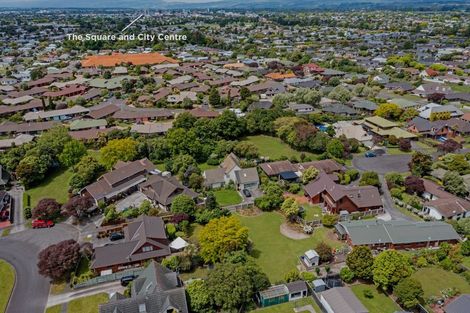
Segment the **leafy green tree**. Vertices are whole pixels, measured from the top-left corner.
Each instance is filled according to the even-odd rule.
[[[117,161],[130,161],[134,160],[137,155],[137,142],[130,138],[126,138],[122,139],[118,139],[110,140],[107,145],[100,150],[101,162],[107,167],[105,168],[111,169],[115,165]]]
[[[220,95],[218,91],[214,86],[210,91],[209,94],[209,104],[214,107],[219,107],[221,104],[221,99]]]
[[[178,115],[173,123],[173,127],[176,128],[180,128],[188,130],[192,128],[197,120],[197,118],[192,115],[188,112],[184,112],[180,114],[178,114]]]
[[[246,127],[243,119],[239,119],[233,111],[225,110],[222,114],[212,121],[216,124],[214,125],[217,130],[219,136],[224,139],[230,140],[234,140],[239,138],[245,133]]]
[[[385,179],[387,183],[387,185],[389,189],[395,188],[403,186],[404,182],[404,178],[400,173],[394,172],[390,172],[386,174],[385,175]]]
[[[413,309],[420,303],[420,299],[422,298],[424,294],[421,283],[417,280],[413,278],[409,277],[403,279],[393,288],[393,292],[397,298],[399,303],[406,309],[409,310]]]
[[[288,198],[286,199],[285,199],[281,207],[281,210],[284,215],[288,218],[291,219],[298,215],[300,210],[299,211],[299,206],[297,202],[294,198]]]
[[[345,151],[343,144],[340,140],[335,138],[329,141],[326,146],[326,151],[330,157],[335,158],[342,159]]]
[[[354,279],[355,277],[355,273],[348,267],[343,267],[342,269],[341,267],[340,273],[339,273],[342,280],[347,283],[351,283]]]
[[[449,171],[444,174],[443,181],[444,189],[449,192],[460,197],[465,197],[468,195],[468,191],[464,181],[462,177],[456,172],[452,171]]]
[[[460,248],[461,254],[464,256],[470,256],[470,240],[465,240],[467,241],[462,242]]]
[[[240,142],[235,145],[234,150],[235,154],[240,157],[243,157],[249,159],[254,159],[258,157],[259,155],[259,150],[257,146],[250,142]]]
[[[378,108],[376,109],[375,114],[376,115],[386,119],[398,120],[404,111],[396,104],[392,103],[382,103],[384,104],[380,104]]]
[[[347,265],[350,270],[353,271],[354,275],[359,278],[368,280],[372,278],[372,272],[374,261],[374,259],[370,248],[366,246],[355,246],[351,252],[347,255],[346,262]]]
[[[338,222],[339,216],[335,214],[324,214],[322,217],[322,225],[326,227],[332,227]]]
[[[319,174],[319,173],[318,169],[312,166],[312,167],[307,168],[302,174],[302,176],[301,178],[304,185],[308,184],[308,183],[316,178]]]
[[[284,281],[287,283],[293,282],[297,281],[301,279],[299,271],[296,269],[292,269],[284,275]]]
[[[193,199],[188,196],[184,194],[182,194],[175,197],[171,205],[171,212],[176,213],[184,213],[190,216],[193,216],[195,212],[195,203]]]
[[[433,163],[430,155],[424,154],[418,151],[417,151],[413,153],[412,158],[408,165],[410,170],[411,171],[413,175],[422,177],[427,175],[431,172]]]
[[[377,173],[372,171],[368,171],[363,173],[359,183],[360,186],[373,186],[380,187],[380,181]]]
[[[216,311],[211,304],[211,300],[210,295],[207,291],[206,281],[202,280],[193,280],[186,288],[189,298],[189,305],[192,312],[203,313],[215,313]]]
[[[327,244],[324,242],[320,242],[315,248],[315,250],[318,254],[321,262],[329,262],[333,260],[334,256],[332,248]]]
[[[16,169],[16,176],[22,183],[27,188],[43,180],[48,169],[50,163],[50,159],[48,155],[37,156],[33,155],[28,155],[23,158],[19,163]]]
[[[214,263],[220,261],[229,252],[240,250],[246,250],[249,242],[248,237],[248,228],[242,226],[237,218],[233,216],[228,217],[224,217],[213,219],[206,225],[202,229],[199,235],[200,250],[200,254],[203,260],[207,263]]]
[[[333,88],[333,89],[328,95],[329,98],[339,101],[342,103],[347,103],[350,99],[351,101],[352,96],[351,92],[346,88],[343,86],[339,85]]]
[[[374,284],[385,291],[394,286],[401,280],[408,277],[412,274],[412,269],[408,257],[399,252],[395,250],[387,250],[382,252],[375,258],[372,272]]]
[[[91,156],[86,155],[81,158],[79,162],[73,167],[73,174],[70,180],[69,185],[75,192],[86,186],[91,183],[105,171],[104,166],[99,163],[95,158]]]
[[[64,148],[62,152],[59,156],[60,161],[65,167],[69,167],[78,163],[83,156],[87,153],[87,149],[83,143],[77,140],[71,140],[65,144]]]
[[[283,195],[283,190],[277,183],[269,181],[267,185],[263,187],[264,194],[260,197],[255,200],[255,205],[259,208],[264,211],[271,211],[279,208],[284,200]]]

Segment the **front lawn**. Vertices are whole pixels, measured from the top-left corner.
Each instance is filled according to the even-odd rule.
[[[294,313],[294,308],[298,308],[307,305],[312,305],[316,313],[320,313],[322,312],[318,306],[315,302],[312,297],[307,297],[295,301],[283,303],[278,305],[274,305],[267,307],[254,310],[249,313]],[[309,311],[304,311],[307,312]]]
[[[282,159],[280,157],[285,157],[289,158],[294,157],[300,158],[301,152],[295,150],[278,138],[264,135],[260,135],[256,136],[250,136],[246,137],[244,141],[250,142],[257,146],[259,150],[260,156],[268,157],[272,160]],[[315,155],[308,152],[304,152],[304,155],[314,157]]]
[[[302,206],[305,210],[303,215],[303,219],[307,221],[318,220],[320,220],[322,216],[322,208],[316,205],[306,204]]]
[[[454,288],[458,289],[462,293],[470,293],[470,284],[468,284],[464,278],[457,274],[452,272],[446,271],[443,269],[435,267],[429,267],[420,269],[411,276],[420,281],[422,285],[424,293],[424,299],[434,296],[441,297],[441,290],[450,288]]]
[[[48,307],[45,312],[46,313],[61,313],[62,311],[62,305],[54,305],[56,306]]]
[[[226,206],[238,204],[242,202],[242,198],[238,192],[236,190],[232,189],[221,189],[214,191],[214,193],[215,197],[220,206]]]
[[[373,285],[358,284],[351,286],[353,292],[364,306],[368,309],[369,313],[393,313],[397,311],[400,311],[400,307],[390,298],[387,295],[380,291]],[[369,298],[365,297],[364,292],[366,290],[371,290],[373,297]]]
[[[179,275],[182,280],[185,281],[193,279],[206,279],[209,272],[209,269],[204,267],[198,267],[189,272],[181,272],[180,275]]]
[[[62,204],[68,201],[68,194],[69,182],[72,175],[73,174],[71,169],[63,170],[62,169],[56,171],[49,175],[38,185],[30,189],[26,190],[25,195],[28,194],[31,198],[31,208],[35,207],[40,200],[44,198],[52,198]],[[25,207],[27,206],[27,203],[24,203]]]
[[[15,276],[16,274],[14,268],[8,263],[6,261],[0,260],[0,312],[5,312],[9,299],[11,293],[15,283]]]
[[[265,212],[257,216],[243,216],[237,215],[243,225],[249,228],[249,236],[254,245],[252,254],[262,269],[267,275],[272,283],[282,280],[285,274],[296,267],[299,261],[299,257],[306,251],[310,249],[314,249],[320,242],[324,241],[335,248],[341,247],[342,243],[336,239],[332,229],[321,227],[315,228],[312,236],[306,239],[298,240],[294,240],[286,237],[280,233],[280,227],[284,220],[283,216],[275,212]]]
[[[94,295],[80,298],[70,301],[67,308],[67,313],[99,313],[99,304],[102,304],[108,302],[109,298],[108,294],[104,293],[101,293]]]

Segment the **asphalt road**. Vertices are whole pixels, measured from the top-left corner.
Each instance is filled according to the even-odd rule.
[[[407,154],[401,154],[399,155],[386,155],[369,158],[362,156],[353,158],[352,163],[355,168],[364,171],[374,171],[380,174],[385,174],[391,172],[409,172],[408,164],[411,159],[411,155]]]
[[[15,268],[16,274],[16,282],[6,313],[43,313],[45,309],[48,297],[50,287],[49,280],[38,274],[37,267],[37,257],[39,252],[44,248],[60,241],[77,237],[77,231],[72,227],[65,224],[59,224],[52,228],[48,229],[40,229],[36,230],[30,229],[17,233],[8,236],[0,239],[0,257],[10,263]]]

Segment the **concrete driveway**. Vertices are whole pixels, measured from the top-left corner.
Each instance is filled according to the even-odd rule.
[[[352,164],[356,169],[363,171],[374,171],[380,174],[385,174],[391,172],[409,172],[408,164],[411,159],[411,154],[401,154],[399,155],[386,155],[369,158],[362,156],[353,157]]]
[[[6,313],[43,313],[45,309],[48,298],[50,286],[48,279],[38,274],[37,265],[37,258],[38,254],[43,248],[63,240],[72,239],[77,239],[77,235],[76,229],[66,224],[59,224],[49,229],[30,229],[7,236],[9,237],[0,238],[0,257],[10,263],[15,268],[16,274],[16,282]]]

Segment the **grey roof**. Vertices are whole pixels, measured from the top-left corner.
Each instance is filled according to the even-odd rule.
[[[322,111],[325,112],[331,113],[338,114],[355,115],[358,112],[354,109],[350,107],[340,103],[333,103],[331,104],[325,105],[322,107]]]
[[[187,303],[184,289],[181,285],[175,273],[152,261],[133,283],[130,298],[126,298],[119,294],[111,299],[108,303],[99,306],[99,313],[139,313],[143,312],[150,313],[164,313],[175,309],[181,313],[188,313]]]
[[[305,281],[301,280],[296,280],[298,281],[291,282],[286,284],[286,286],[290,294],[307,290],[307,285]]]
[[[387,244],[387,243],[398,244],[416,243],[434,241],[457,240],[460,238],[451,225],[444,222],[437,221],[429,222],[416,222],[396,220],[388,221],[374,220],[372,221],[361,221],[339,222],[340,226],[344,228],[353,244],[354,245]]]
[[[139,187],[144,194],[151,199],[165,206],[171,205],[175,197],[179,195],[184,194],[191,198],[195,198],[199,195],[197,193],[183,185],[174,177],[165,177],[158,175],[151,175],[147,181],[139,185]]]
[[[225,181],[225,169],[221,168],[214,168],[216,169],[211,169],[204,171],[205,183],[207,186],[219,183],[224,183]]]
[[[257,170],[254,166],[253,168],[245,168],[235,172],[238,184],[244,184],[248,183],[259,182],[259,178]]]
[[[377,108],[377,104],[371,101],[367,100],[355,100],[357,101],[353,101],[352,104],[353,108],[357,109],[361,109],[371,111],[375,111]]]
[[[466,313],[469,311],[470,303],[470,294],[464,294],[462,295],[461,295],[444,307],[444,309],[445,313]]]
[[[367,313],[369,312],[354,294],[349,287],[336,287],[328,290],[321,293],[321,297],[323,297],[330,306],[333,312],[338,313]]]

